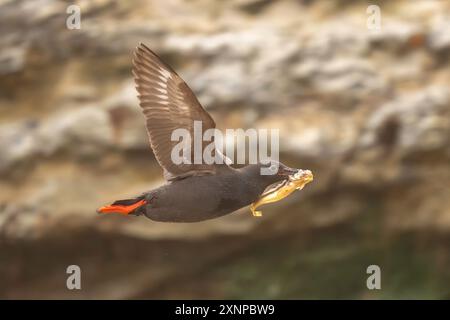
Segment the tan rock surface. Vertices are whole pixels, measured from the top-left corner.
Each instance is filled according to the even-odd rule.
[[[450,19],[450,3],[445,1],[382,2],[382,31],[366,29],[366,5],[356,1],[279,1],[115,1],[111,0],[81,1],[82,29],[69,31],[65,26],[66,1],[0,1],[0,284],[0,297],[52,298],[209,297],[366,297],[362,286],[345,291],[322,290],[303,279],[320,277],[310,270],[316,261],[337,265],[335,278],[357,282],[346,273],[357,260],[362,271],[371,254],[385,262],[383,252],[405,249],[392,239],[408,234],[406,252],[425,252],[447,267],[450,225],[450,76],[448,26]],[[150,189],[162,182],[162,174],[149,149],[142,116],[137,103],[131,72],[131,51],[141,40],[161,55],[183,76],[221,128],[245,127],[280,128],[282,160],[292,166],[313,170],[316,181],[280,203],[266,208],[262,219],[253,219],[247,208],[227,217],[196,224],[163,224],[140,218],[98,216],[94,211],[100,205]],[[418,292],[428,281],[425,275],[406,292],[392,286],[386,297],[449,297],[448,293],[439,288],[425,296]],[[74,294],[65,288],[65,267],[70,264],[80,264],[85,275],[83,290]],[[266,283],[244,290],[261,273],[268,274]],[[448,272],[436,273],[447,280]],[[331,279],[337,289],[341,280]],[[331,246],[336,237],[339,250]]]

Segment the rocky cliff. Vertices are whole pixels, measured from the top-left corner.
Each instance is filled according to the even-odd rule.
[[[293,298],[450,297],[444,282],[450,280],[450,90],[450,3],[445,1],[380,1],[382,19],[381,30],[369,30],[366,25],[368,3],[357,1],[298,1],[236,0],[224,2],[175,0],[165,1],[80,1],[81,29],[69,30],[66,26],[68,2],[47,0],[30,1],[0,1],[0,297],[13,298]],[[180,73],[221,128],[280,128],[281,160],[289,165],[313,170],[316,180],[303,191],[265,209],[263,218],[255,219],[247,209],[226,217],[197,224],[163,224],[140,218],[98,216],[94,209],[108,202],[145,191],[162,182],[162,174],[150,150],[131,75],[131,53],[138,42],[145,42]],[[384,272],[383,290],[373,293],[365,288],[366,266],[378,263]],[[67,265],[78,264],[83,272],[83,290],[74,292],[65,288]]]

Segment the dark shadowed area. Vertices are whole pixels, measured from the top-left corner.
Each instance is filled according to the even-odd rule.
[[[0,298],[100,298],[172,298],[301,299],[324,298],[377,299],[381,298],[450,299],[450,1],[370,1],[381,7],[381,30],[368,29],[367,1],[264,0],[211,1],[207,0],[122,1],[106,0],[75,1],[81,8],[81,29],[66,28],[67,8],[73,1],[40,0],[36,1],[0,1]],[[95,214],[97,207],[138,194],[163,183],[162,172],[149,148],[144,118],[138,105],[131,69],[132,51],[142,41],[181,74],[220,128],[280,128],[280,161],[292,167],[313,170],[315,180],[302,190],[277,203],[262,207],[263,217],[254,218],[247,207],[226,217],[194,224],[157,223],[144,218]],[[79,265],[82,275],[82,290],[67,290],[67,266]],[[381,270],[381,290],[368,290],[366,268],[377,264]]]

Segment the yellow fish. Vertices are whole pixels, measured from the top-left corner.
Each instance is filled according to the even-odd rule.
[[[299,170],[299,171],[273,188],[263,193],[259,199],[251,204],[250,209],[254,217],[258,217],[262,216],[262,211],[256,211],[257,208],[265,204],[276,202],[282,200],[296,190],[301,190],[305,185],[313,180],[313,173],[309,170]]]

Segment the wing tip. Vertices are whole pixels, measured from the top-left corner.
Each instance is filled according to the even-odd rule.
[[[135,53],[141,51],[148,52],[154,54],[152,50],[146,45],[145,44],[144,42],[139,42],[134,51]]]
[[[143,62],[149,59],[147,58],[154,57],[150,59],[152,59],[156,58],[160,60],[160,58],[147,46],[142,42],[139,42],[139,43],[136,47],[133,52],[132,63],[134,68],[132,69],[138,69],[140,63],[145,63]]]

